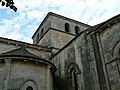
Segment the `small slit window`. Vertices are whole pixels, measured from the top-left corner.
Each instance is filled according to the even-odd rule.
[[[65,30],[66,32],[70,32],[70,25],[67,23],[65,23]]]
[[[80,30],[81,29],[77,26],[75,26],[75,34],[78,35]]]

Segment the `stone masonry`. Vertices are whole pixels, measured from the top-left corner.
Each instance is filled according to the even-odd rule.
[[[40,25],[32,37],[33,40],[33,44],[31,44],[14,40],[4,38],[0,37],[0,90],[120,90],[120,15],[115,16],[108,20],[97,25],[93,26],[88,25],[80,22],[51,12],[49,12]]]

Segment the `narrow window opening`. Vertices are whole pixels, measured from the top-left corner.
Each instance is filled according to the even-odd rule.
[[[75,90],[79,90],[78,89],[77,77],[74,71],[74,82]]]
[[[79,68],[77,64],[75,63],[71,63],[68,67],[67,71],[68,81],[67,80],[68,84],[68,89],[66,90],[78,90],[78,81],[77,77],[79,77],[77,75],[81,73]]]
[[[73,70],[72,73],[72,78],[73,86],[73,90],[78,90],[77,77],[75,73],[75,70]]]
[[[67,23],[65,23],[65,30],[66,32],[70,32],[70,25]]]
[[[42,27],[41,32],[41,37],[43,35],[43,31],[44,29]]]
[[[70,90],[78,90],[78,88],[77,77],[76,72],[73,68],[71,71],[71,79],[70,83],[71,87],[70,85]]]
[[[32,90],[34,89],[30,86],[29,86],[25,89],[28,90]]]
[[[39,39],[39,32],[37,35],[37,42]]]
[[[75,34],[78,35],[79,33],[80,28],[77,26],[75,26]]]

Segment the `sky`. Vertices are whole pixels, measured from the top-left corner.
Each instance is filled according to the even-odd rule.
[[[120,0],[12,0],[15,2],[15,6],[18,8],[17,12],[15,12],[12,10],[4,6],[4,7],[0,5],[0,37],[8,38],[11,39],[25,42],[30,43],[32,43],[32,39],[31,38],[34,33],[40,24],[43,19],[44,19],[48,12],[53,12],[57,14],[62,15],[66,17],[71,18],[78,21],[92,26],[98,24],[111,18],[116,15],[120,14]]]

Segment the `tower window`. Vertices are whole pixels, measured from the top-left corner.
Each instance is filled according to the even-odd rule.
[[[43,31],[44,29],[42,27],[41,32],[41,37],[43,35]]]
[[[78,35],[79,33],[80,28],[77,26],[75,26],[75,34]]]
[[[67,23],[65,23],[65,30],[66,32],[70,32],[70,25]]]
[[[29,86],[25,89],[28,90],[32,90],[34,89],[30,86]]]
[[[39,32],[37,35],[37,42],[39,39]]]

